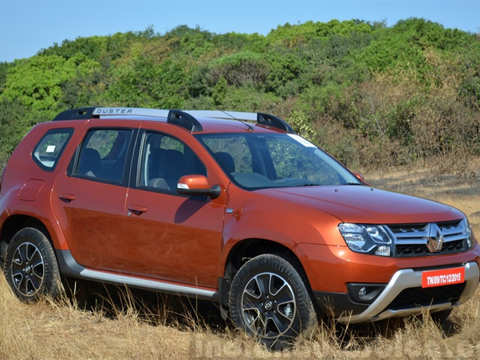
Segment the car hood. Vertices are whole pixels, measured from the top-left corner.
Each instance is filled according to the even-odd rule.
[[[452,207],[429,200],[392,192],[376,189],[368,186],[356,185],[344,185],[340,186],[318,186],[304,187],[274,188],[259,190],[265,195],[304,205],[329,214],[336,217],[342,222],[391,224],[398,223],[417,223],[447,221],[461,218],[463,213]]]

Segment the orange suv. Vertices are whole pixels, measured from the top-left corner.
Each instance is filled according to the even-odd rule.
[[[320,314],[328,314],[343,322],[364,322],[419,313],[427,307],[436,318],[446,318],[453,307],[472,297],[479,281],[479,247],[476,243],[465,215],[457,209],[431,201],[372,188],[329,155],[295,133],[286,122],[270,114],[217,111],[190,111],[129,108],[83,108],[62,112],[53,121],[36,125],[18,146],[9,161],[1,180],[0,199],[0,256],[8,283],[22,301],[34,301],[43,295],[57,296],[61,288],[61,277],[85,279],[213,300],[219,303],[222,314],[231,318],[236,325],[272,348],[284,348],[299,334],[312,328]]]

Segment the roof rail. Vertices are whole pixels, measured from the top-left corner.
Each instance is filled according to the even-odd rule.
[[[72,120],[89,119],[93,117],[93,114],[96,109],[95,107],[82,107],[84,108],[70,109],[62,112],[57,115],[52,121]]]
[[[85,107],[81,108],[68,110],[62,112],[55,117],[53,121],[68,120],[80,120],[94,118],[132,116],[162,118],[169,123],[182,127],[189,131],[194,132],[203,130],[201,123],[196,119],[201,118],[210,118],[222,120],[235,120],[243,122],[252,122],[261,125],[279,129],[289,133],[294,133],[292,127],[285,121],[273,115],[264,113],[254,113],[230,111],[206,110],[167,110],[143,108],[115,107]]]
[[[94,110],[93,115],[98,115],[99,117],[116,116],[130,116],[153,117],[160,117],[167,118],[169,110],[154,109],[148,108],[143,108],[121,107],[99,107]]]
[[[273,115],[264,113],[252,113],[246,112],[228,111],[224,111],[196,110],[183,111],[197,118],[213,118],[223,120],[235,120],[243,122],[250,122],[259,124],[265,126],[273,127],[290,133],[296,133],[293,129],[288,123],[281,119]]]
[[[199,121],[194,117],[186,112],[179,110],[170,110],[167,117],[167,122],[173,124],[180,126],[192,132],[197,131],[202,131],[203,128]]]
[[[264,125],[281,129],[287,132],[288,133],[296,133],[293,129],[288,123],[281,119],[270,114],[261,113],[257,113],[257,123]]]

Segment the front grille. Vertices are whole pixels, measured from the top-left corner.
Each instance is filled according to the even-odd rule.
[[[443,245],[441,250],[436,252],[432,252],[428,249],[427,244],[429,237],[429,227],[434,224],[401,224],[389,225],[388,228],[394,239],[394,257],[408,257],[452,254],[468,250],[467,238],[468,238],[465,222],[461,220],[456,221],[444,222],[436,223],[443,239]]]
[[[393,301],[387,308],[393,310],[405,309],[414,307],[435,305],[449,302],[453,304],[458,301],[465,287],[465,283],[459,284],[438,287],[426,288],[417,287],[404,289]]]

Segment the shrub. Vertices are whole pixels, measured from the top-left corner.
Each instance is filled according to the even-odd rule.
[[[290,124],[294,130],[302,136],[311,141],[315,141],[314,140],[316,136],[316,131],[313,126],[311,121],[304,112],[296,110],[291,113],[288,119]]]
[[[244,51],[224,56],[212,62],[210,71],[211,83],[216,84],[221,77],[225,78],[228,84],[238,87],[247,86],[258,88],[263,88],[265,80],[266,80],[269,73],[269,67],[263,56],[260,54],[248,51]]]
[[[403,164],[431,156],[448,164],[447,159],[464,159],[480,153],[480,40],[477,36],[421,19],[406,19],[389,28],[383,23],[372,23],[358,20],[319,22],[279,26],[267,35],[229,33],[220,35],[182,25],[161,36],[148,27],[145,31],[68,40],[44,50],[34,57],[0,65],[0,158],[4,158],[21,136],[36,122],[50,119],[65,108],[89,105],[158,107],[163,108],[221,108],[230,110],[271,112],[290,121],[295,129],[312,141],[317,142],[348,164],[356,167]]]

